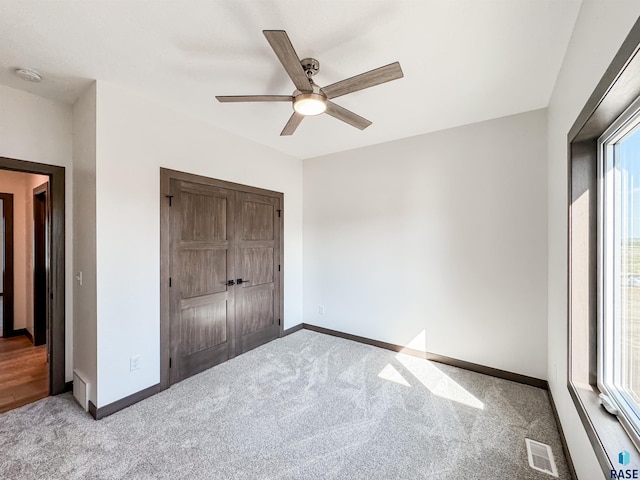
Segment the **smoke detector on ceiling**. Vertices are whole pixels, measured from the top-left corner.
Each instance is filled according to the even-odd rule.
[[[36,71],[31,69],[25,68],[18,68],[15,70],[15,74],[22,79],[28,81],[36,83],[42,81],[42,76]]]

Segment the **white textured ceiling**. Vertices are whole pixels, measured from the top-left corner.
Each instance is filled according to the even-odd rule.
[[[307,158],[526,111],[547,106],[580,5],[580,0],[345,0],[337,1],[313,0],[162,0],[0,0],[0,83],[71,104],[93,79],[119,84],[187,112],[221,128],[299,158]],[[292,111],[289,103],[218,104],[214,95],[267,94],[290,94],[295,89],[262,33],[263,29],[286,29],[299,57],[317,57],[322,67],[315,80],[321,87],[397,60],[401,63],[405,78],[338,98],[335,102],[374,122],[363,132],[327,115],[306,118],[292,137],[278,136]],[[31,67],[41,72],[46,79],[40,84],[26,83],[13,75],[15,67]]]

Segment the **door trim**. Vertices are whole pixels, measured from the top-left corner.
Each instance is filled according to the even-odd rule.
[[[5,250],[5,256],[4,269],[5,273],[3,281],[3,330],[2,334],[4,338],[14,335],[14,236],[13,232],[14,228],[13,194],[7,193],[0,193],[0,197],[3,201],[3,216],[6,220],[4,236]]]
[[[231,190],[270,196],[280,197],[281,214],[280,229],[280,262],[281,268],[279,273],[280,289],[280,324],[278,337],[282,337],[284,330],[284,214],[284,197],[283,193],[259,188],[169,169],[160,168],[160,389],[165,391],[170,385],[169,365],[170,353],[170,295],[169,288],[170,266],[170,184],[172,179],[187,181]]]
[[[50,295],[50,336],[49,391],[50,395],[56,395],[65,392],[65,228],[65,167],[49,165],[4,157],[0,157],[0,169],[49,176],[50,206],[50,242],[48,250],[50,265],[47,282],[51,286]]]
[[[34,236],[34,262],[32,276],[33,274],[33,310],[34,314],[33,333],[33,342],[35,346],[39,345],[46,344],[48,351],[50,340],[49,342],[47,331],[50,323],[51,313],[51,304],[50,300],[51,287],[49,281],[48,275],[46,275],[44,288],[45,306],[45,325],[38,325],[35,314],[36,310],[36,304],[38,295],[36,277],[36,256],[35,252],[36,244],[35,238],[36,232],[36,227],[35,223],[37,204],[37,197],[44,194],[44,206],[45,210],[44,219],[44,243],[45,247],[44,256],[45,272],[50,271],[50,253],[47,247],[50,243],[51,234],[50,229],[50,219],[51,217],[49,195],[50,196],[48,181],[33,189],[33,216],[34,228],[33,232]]]

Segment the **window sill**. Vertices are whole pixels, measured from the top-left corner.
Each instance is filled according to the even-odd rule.
[[[578,384],[569,382],[568,388],[586,432],[606,478],[610,478],[610,471],[630,468],[640,468],[640,454],[624,429],[616,417],[606,412],[600,403],[598,390],[589,385]],[[618,453],[625,450],[630,453],[630,462],[627,468],[618,464]]]

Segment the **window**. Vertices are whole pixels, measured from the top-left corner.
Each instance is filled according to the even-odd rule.
[[[620,454],[625,454],[624,464],[640,467],[640,301],[640,113],[640,86],[640,18],[633,27],[568,133],[568,209],[567,266],[568,276],[567,317],[568,325],[567,388],[606,478],[621,465]],[[602,394],[616,411],[620,421],[614,421],[603,407]]]
[[[598,388],[612,405],[620,421],[636,445],[640,447],[640,100],[638,100],[608,128],[598,141],[599,203],[598,227],[599,232],[598,289],[600,298],[598,316]]]

